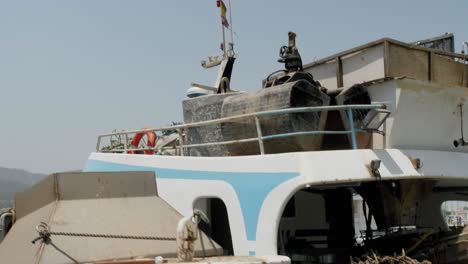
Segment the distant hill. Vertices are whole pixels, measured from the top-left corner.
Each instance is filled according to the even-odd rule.
[[[14,198],[16,192],[22,191],[30,186],[48,176],[44,174],[31,173],[27,171],[18,169],[12,169],[8,168],[0,167],[0,208],[5,207],[11,206],[11,202]]]

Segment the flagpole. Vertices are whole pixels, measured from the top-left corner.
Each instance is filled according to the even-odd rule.
[[[231,0],[227,1],[229,2],[229,8],[230,24],[230,35],[231,45],[232,45],[231,47],[233,52],[234,47],[233,38],[233,28],[232,19],[232,15]]]
[[[225,31],[223,23],[221,23],[222,30],[222,34],[223,48],[224,58],[226,58],[226,46],[225,35]]]

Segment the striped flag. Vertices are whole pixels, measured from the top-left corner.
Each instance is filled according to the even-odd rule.
[[[227,28],[229,28],[229,24],[226,15],[227,9],[223,1],[222,0],[218,0],[217,2],[217,6],[220,8],[221,18],[222,24]]]

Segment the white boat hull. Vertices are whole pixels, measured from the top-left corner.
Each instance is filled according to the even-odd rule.
[[[370,172],[369,165],[372,160],[381,160],[380,172],[381,180],[400,179],[434,179],[446,186],[468,186],[468,154],[464,153],[437,151],[392,149],[377,150],[362,149],[362,150],[324,151],[290,153],[266,155],[231,157],[193,157],[92,153],[85,166],[84,171],[156,171],[158,194],[183,215],[191,215],[197,199],[211,197],[219,198],[226,204],[232,237],[234,255],[260,255],[277,254],[277,232],[280,219],[287,202],[299,189],[316,185],[344,186],[366,181],[374,181],[379,180]],[[410,159],[419,159],[423,167],[416,169]],[[446,223],[436,223],[441,226]]]

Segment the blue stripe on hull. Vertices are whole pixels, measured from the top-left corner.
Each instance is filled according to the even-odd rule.
[[[263,203],[267,195],[277,186],[282,183],[299,175],[297,172],[266,173],[250,172],[218,172],[206,171],[184,170],[150,167],[129,165],[95,160],[88,160],[83,171],[155,171],[157,177],[165,179],[179,179],[202,180],[219,180],[224,181],[230,184],[236,192],[243,214],[246,229],[247,239],[251,241],[255,241],[259,214]]]

